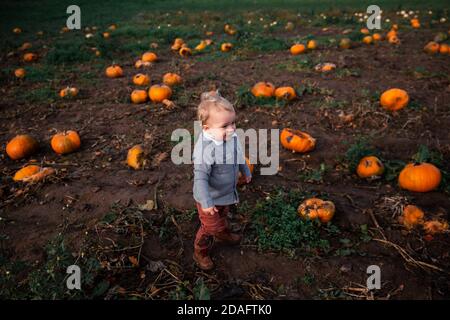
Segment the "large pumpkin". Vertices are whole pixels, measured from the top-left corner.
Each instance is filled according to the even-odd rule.
[[[51,146],[54,151],[59,154],[65,154],[73,152],[80,148],[81,144],[80,137],[76,131],[69,130],[69,131],[60,132],[54,135],[51,140]]]
[[[136,170],[143,168],[144,164],[144,152],[143,148],[139,145],[136,145],[129,149],[127,156],[127,162],[128,166],[129,166]]]
[[[258,82],[252,87],[251,92],[255,97],[260,97],[269,98],[273,96],[275,92],[275,87],[272,83],[268,82]]]
[[[31,155],[37,151],[39,147],[37,140],[32,137],[28,135],[18,135],[9,141],[6,147],[6,152],[10,158],[14,160],[18,160],[27,157]]]
[[[158,58],[156,54],[152,52],[146,52],[142,55],[141,60],[144,62],[153,62],[157,61]]]
[[[439,52],[440,45],[437,42],[431,41],[424,47],[424,51],[429,54],[435,54]]]
[[[17,78],[24,78],[26,74],[26,72],[24,68],[19,68],[15,70],[14,73]]]
[[[317,198],[310,198],[301,203],[298,208],[297,211],[300,216],[305,219],[314,220],[319,219],[322,223],[326,223],[330,221],[333,217],[335,212],[335,206],[333,202],[329,201],[325,201],[321,199]]]
[[[314,149],[316,141],[314,138],[307,133],[297,130],[288,128],[284,128],[280,135],[280,139],[281,143],[285,148],[293,151],[294,152],[298,152],[302,153],[307,152]]]
[[[238,180],[238,185],[242,185],[246,183],[246,181],[244,175],[240,172],[239,171]],[[246,163],[249,168],[250,172],[251,173],[253,174],[254,169],[254,165],[250,163],[249,159],[246,156],[245,159]]]
[[[167,99],[171,99],[170,98],[172,94],[172,91],[170,87],[166,85],[159,85],[157,84],[150,87],[149,91],[149,95],[150,99],[154,102],[162,102]]]
[[[380,103],[382,107],[388,110],[392,111],[396,111],[401,109],[407,106],[409,102],[409,97],[408,93],[404,90],[396,88],[393,88],[388,90],[384,92],[383,93],[380,98]]]
[[[401,188],[411,191],[418,192],[426,192],[431,191],[437,188],[441,181],[441,173],[439,169],[435,166],[429,163],[423,163],[419,164],[413,163],[408,163],[405,167],[399,174],[398,182]]]
[[[384,171],[384,167],[382,163],[377,157],[373,156],[367,156],[363,158],[362,158],[359,163],[357,167],[357,173],[359,177],[363,178],[367,178],[380,176],[382,175]]]

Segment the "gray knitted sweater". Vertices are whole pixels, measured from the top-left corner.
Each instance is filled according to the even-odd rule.
[[[194,148],[193,158],[194,164],[194,176],[193,195],[195,200],[200,203],[202,208],[209,208],[216,205],[226,205],[238,203],[239,199],[236,187],[239,171],[246,176],[251,177],[250,170],[247,165],[237,136],[235,133],[230,140],[221,142],[214,141],[203,132],[199,136]]]

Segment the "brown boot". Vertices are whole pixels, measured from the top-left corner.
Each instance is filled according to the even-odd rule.
[[[194,251],[193,258],[196,263],[200,269],[207,271],[212,269],[214,268],[214,264],[209,255],[208,254],[207,250],[197,249],[199,248],[194,247]]]
[[[222,232],[214,236],[214,238],[215,242],[220,243],[232,245],[235,245],[240,243],[242,237],[238,234],[232,233],[228,231],[224,231],[226,232]]]

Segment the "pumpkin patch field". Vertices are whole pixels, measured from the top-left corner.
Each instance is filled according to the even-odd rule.
[[[0,299],[450,299],[450,7],[447,1],[379,1],[380,29],[368,29],[367,1],[244,1],[145,1],[124,2],[112,1],[80,2],[81,28],[72,30],[66,25],[68,1],[0,3],[1,30],[0,83]],[[225,246],[215,242],[211,254],[216,268],[202,272],[192,260],[194,236],[200,224],[192,193],[193,164],[174,164],[170,154],[179,141],[171,138],[176,129],[187,129],[192,135],[201,93],[217,90],[235,106],[237,128],[276,131],[280,150],[276,175],[261,175],[266,163],[250,163],[253,176],[250,184],[240,177],[238,187],[240,203],[230,211],[231,230],[244,236],[239,246]],[[82,271],[81,290],[67,290],[67,267],[76,264]],[[381,273],[380,288],[368,288],[368,266],[378,266]]]

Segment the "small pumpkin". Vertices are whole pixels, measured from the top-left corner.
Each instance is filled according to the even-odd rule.
[[[108,32],[103,32],[102,36],[104,36],[102,37],[106,39],[110,38],[110,33]]]
[[[433,235],[438,233],[442,233],[448,230],[449,228],[448,222],[444,221],[434,220],[429,220],[431,221],[427,221],[423,224],[423,228],[426,233],[429,234]]]
[[[242,185],[246,183],[246,181],[244,175],[240,172],[239,171],[238,180],[238,185]],[[254,169],[254,165],[250,163],[249,159],[246,156],[245,159],[246,163],[249,168],[251,174],[253,174]]]
[[[372,44],[373,40],[372,36],[368,35],[369,36],[365,36],[362,41],[364,42],[362,43],[368,44]]]
[[[368,178],[377,177],[381,176],[384,172],[384,166],[380,160],[377,157],[373,156],[366,156],[361,159],[357,167],[357,173],[360,178]]]
[[[375,33],[372,35],[373,41],[381,41],[383,39],[381,34],[377,33]]]
[[[399,222],[403,224],[407,229],[411,229],[415,227],[415,226],[423,223],[424,213],[421,209],[416,206],[412,205],[408,205],[404,207],[402,215],[399,218]]]
[[[427,44],[424,48],[424,51],[429,54],[435,54],[439,52],[440,47],[439,43],[432,41],[428,43]]]
[[[418,164],[414,163],[408,163],[403,169],[400,173],[398,180],[399,186],[404,189],[415,192],[428,192],[433,190],[437,188],[441,181],[441,173],[439,169],[432,164],[428,163],[422,163]]]
[[[449,45],[444,43],[445,44],[441,44],[439,49],[439,53],[442,54],[450,54],[450,47]]]
[[[80,137],[76,131],[70,130],[68,131],[61,132],[54,135],[51,140],[51,146],[54,151],[58,154],[67,154],[75,151],[79,149],[81,145]]]
[[[184,43],[183,39],[179,38],[176,38],[174,41],[173,46],[172,44],[171,49],[175,51],[179,51],[180,49]]]
[[[273,97],[275,92],[275,87],[272,83],[268,82],[258,82],[252,87],[251,92],[255,97],[259,97],[268,98]]]
[[[180,84],[182,81],[182,77],[179,75],[175,73],[165,73],[163,77],[163,83],[168,86],[174,86]]]
[[[131,101],[136,104],[144,103],[146,102],[148,98],[147,91],[145,90],[133,90],[131,94]]]
[[[31,48],[32,46],[32,44],[28,42],[26,42],[22,44],[18,49],[19,51],[23,51]]]
[[[289,100],[289,101],[294,99],[297,97],[295,89],[289,86],[285,86],[287,87],[280,87],[276,89],[274,93],[276,98],[279,99]]]
[[[26,73],[25,69],[23,68],[19,68],[15,70],[14,73],[17,78],[21,78],[20,79],[25,77]]]
[[[318,46],[317,41],[313,40],[309,40],[311,41],[308,41],[307,45],[307,49],[313,50],[317,49]]]
[[[42,180],[46,177],[55,173],[55,169],[47,167],[42,168],[36,165],[29,165],[21,169],[16,172],[13,178],[14,181],[30,182],[32,183],[37,182]]]
[[[395,35],[392,36],[388,38],[388,42],[391,44],[400,44],[400,39]]]
[[[168,86],[163,84],[161,85],[156,84],[156,85],[151,86],[148,93],[150,98],[153,102],[164,102],[164,100],[167,100],[171,98],[172,92],[171,88]]]
[[[359,31],[363,34],[367,34],[366,35],[370,34],[370,32],[367,28],[363,28]]]
[[[282,146],[289,150],[296,152],[304,153],[313,150],[317,141],[311,136],[307,133],[297,130],[288,128],[284,128],[280,135],[280,139]]]
[[[202,40],[201,41],[194,49],[198,51],[200,51],[204,50],[207,46],[207,45],[206,41]]]
[[[295,44],[291,46],[290,51],[292,55],[298,55],[303,53],[306,52],[306,46],[303,44]]]
[[[388,110],[392,111],[396,111],[402,109],[408,105],[409,101],[409,97],[408,93],[404,90],[396,88],[392,88],[384,92],[383,93],[380,98],[380,103],[382,107]]]
[[[156,54],[152,52],[146,52],[142,55],[141,60],[144,62],[154,62],[158,60],[158,58]]]
[[[67,87],[63,89],[61,89],[59,94],[61,98],[63,98],[67,96],[74,97],[78,94],[79,90],[75,87]]]
[[[145,162],[144,159],[144,151],[141,145],[136,145],[129,149],[127,156],[127,162],[128,166],[132,167],[133,169],[138,170],[144,167]]]
[[[398,36],[396,31],[392,29],[387,33],[386,38],[388,39],[395,36],[396,37]]]
[[[321,72],[328,72],[334,70],[336,67],[336,65],[332,63],[321,63],[315,66],[315,70]]]
[[[38,57],[37,54],[33,53],[25,53],[23,56],[23,60],[26,62],[31,62],[36,61]]]
[[[116,78],[121,77],[123,76],[123,72],[122,68],[118,65],[113,65],[108,67],[107,66],[105,73],[107,77],[112,78]]]
[[[227,34],[232,35],[236,34],[237,30],[232,26],[228,24],[227,23],[224,27],[224,30]]]
[[[322,223],[326,223],[330,221],[333,217],[335,213],[335,206],[333,202],[329,201],[325,201],[321,199],[317,198],[309,198],[302,202],[299,206],[297,210],[298,214],[304,219],[313,220],[319,219]]]
[[[416,29],[419,28],[420,28],[420,23],[419,19],[415,18],[414,18],[410,20],[411,26]]]
[[[231,43],[227,42],[228,43],[222,43],[221,46],[221,51],[224,52],[228,52],[232,49],[233,45]]]
[[[139,60],[136,61],[135,66],[138,69],[144,67],[148,67],[152,65],[152,63],[150,62],[145,62],[139,59]]]
[[[20,34],[22,31],[22,29],[18,27],[14,27],[16,28],[13,28],[12,32],[16,34]]]
[[[133,77],[133,83],[136,85],[141,86],[145,86],[149,84],[150,83],[150,79],[149,79],[148,75],[143,74],[139,73]]]
[[[186,47],[181,47],[179,51],[180,56],[185,57],[187,57],[191,55],[192,54],[192,50],[190,48]]]
[[[29,156],[33,154],[38,150],[39,146],[37,140],[29,135],[26,134],[22,135],[18,135],[9,141],[6,147],[6,152],[9,157],[13,160],[18,160]]]
[[[350,49],[352,44],[352,41],[348,38],[344,38],[340,40],[339,47],[342,49]]]

